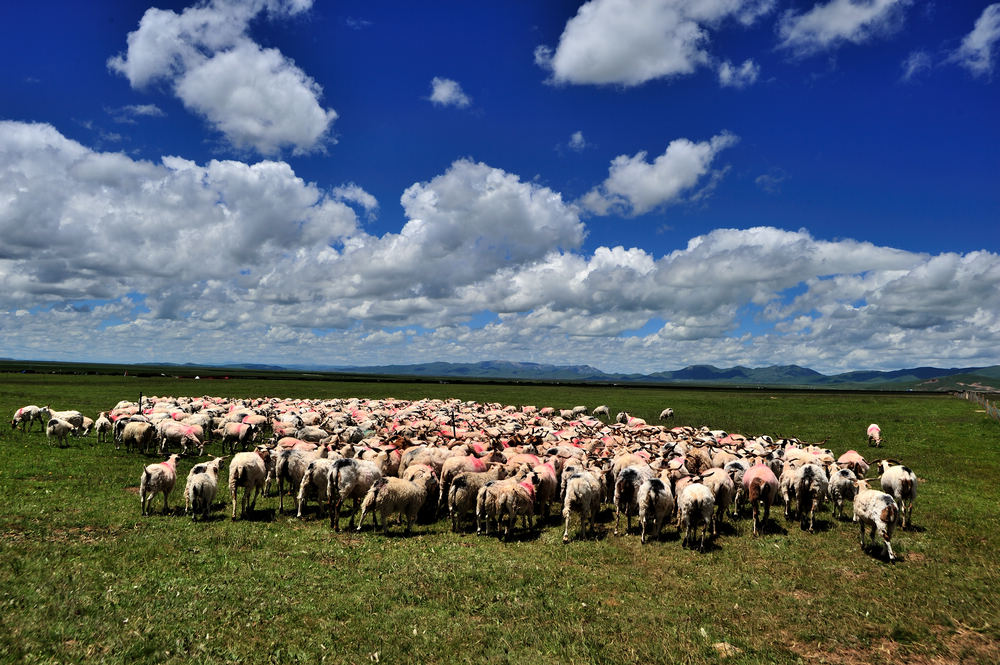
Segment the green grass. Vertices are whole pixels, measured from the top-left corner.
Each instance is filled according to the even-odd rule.
[[[276,496],[258,503],[258,520],[230,522],[224,498],[207,523],[194,523],[178,514],[141,518],[135,488],[147,458],[81,439],[62,449],[50,448],[41,434],[1,433],[0,444],[0,662],[220,663],[515,662],[524,663],[720,662],[714,643],[727,642],[740,650],[725,663],[866,662],[1000,662],[1000,568],[996,560],[1000,536],[997,514],[1000,428],[970,403],[944,396],[673,390],[618,388],[246,380],[212,381],[30,374],[0,376],[0,412],[5,418],[27,403],[79,409],[90,415],[139,394],[325,397],[445,397],[557,407],[606,403],[652,421],[665,405],[675,408],[677,423],[818,441],[828,437],[833,450],[864,449],[864,427],[878,421],[888,439],[886,454],[903,459],[921,477],[912,531],[897,532],[893,547],[903,560],[893,566],[859,550],[855,525],[821,514],[816,534],[807,534],[775,510],[771,533],[753,539],[747,518],[730,525],[705,554],[682,549],[672,527],[660,542],[640,546],[638,536],[611,537],[607,510],[596,538],[563,545],[555,517],[538,533],[509,542],[449,532],[446,521],[418,525],[414,535],[332,532],[326,520],[274,517]],[[179,463],[180,486],[194,461]],[[179,486],[171,496],[171,508],[183,505]]]

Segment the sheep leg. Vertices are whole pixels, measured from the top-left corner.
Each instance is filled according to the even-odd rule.
[[[616,520],[615,524],[614,535],[619,535],[620,517],[620,512],[616,506]]]
[[[168,510],[168,494],[167,492],[163,492],[163,514],[166,515]]]
[[[564,522],[564,526],[563,543],[568,543],[570,539],[568,533],[571,514],[571,511],[565,510],[563,512]],[[583,526],[582,515],[581,516],[581,526]]]
[[[891,547],[890,539],[884,532],[882,535],[884,543],[883,554],[887,553],[889,561],[894,561],[895,557]]]

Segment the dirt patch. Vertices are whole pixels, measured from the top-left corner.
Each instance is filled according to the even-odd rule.
[[[888,638],[882,638],[868,648],[851,648],[840,645],[833,649],[826,649],[821,645],[800,643],[792,640],[786,642],[786,647],[803,658],[807,662],[822,663],[830,665],[893,665],[897,664],[916,665],[967,665],[1000,662],[1000,641],[968,627],[960,626],[953,630],[938,626],[934,631],[934,641],[909,644],[903,644]]]
[[[140,491],[140,490],[139,486],[132,486],[124,488],[126,492],[131,494],[138,495]]]

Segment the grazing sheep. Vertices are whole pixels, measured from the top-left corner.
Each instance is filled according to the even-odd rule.
[[[674,417],[674,413],[673,409],[668,407],[662,410],[659,415],[659,420],[665,420],[670,419]]]
[[[915,473],[907,467],[894,460],[879,460],[877,464],[881,475],[880,482],[882,490],[892,496],[900,509],[901,527],[905,529],[912,524],[912,512],[917,490],[917,478]]]
[[[664,519],[674,510],[675,502],[668,483],[658,478],[648,478],[640,486],[638,492],[638,511],[641,528],[641,543],[645,544],[648,531],[653,539],[658,538]]]
[[[349,528],[353,528],[355,513],[373,483],[383,476],[383,469],[388,455],[384,450],[379,456],[378,462],[349,458],[337,459],[330,468],[328,478],[327,499],[331,525],[336,531],[340,530],[339,520],[342,504],[347,499],[353,499],[349,515]]]
[[[19,426],[23,426],[25,432],[30,431],[31,427],[34,422],[38,422],[41,429],[44,429],[46,421],[48,420],[44,419],[42,409],[34,405],[30,405],[19,408],[15,413],[11,421],[11,429],[16,430]]]
[[[190,513],[194,522],[200,513],[203,520],[207,518],[217,492],[219,468],[225,457],[217,457],[208,462],[195,465],[190,471],[186,481],[185,490],[185,514]]]
[[[148,516],[151,500],[158,493],[163,493],[163,514],[167,514],[168,504],[168,496],[176,483],[176,462],[178,457],[175,453],[163,462],[146,466],[141,477],[139,490],[142,516]]]
[[[843,505],[845,501],[853,501],[856,491],[856,486],[857,476],[853,471],[847,468],[842,468],[831,473],[830,480],[828,487],[828,496],[834,505],[833,514],[840,519],[843,519]]]
[[[705,538],[712,521],[715,509],[714,496],[711,490],[700,482],[691,482],[685,486],[678,499],[677,503],[680,522],[684,529],[684,536],[682,542],[682,547],[691,543],[692,531],[696,533],[698,528],[702,528],[699,550],[704,552],[704,544]]]
[[[800,524],[805,528],[805,518],[807,509],[809,519],[808,528],[809,532],[814,532],[814,515],[817,508],[821,508],[826,498],[828,491],[828,480],[825,472],[821,466],[814,464],[806,464],[795,471],[794,480],[794,486]]]
[[[231,452],[235,452],[238,446],[241,450],[245,450],[255,439],[258,431],[256,426],[245,423],[227,422],[219,433],[222,440],[222,449]]]
[[[267,448],[262,446],[253,451],[237,453],[232,459],[229,469],[229,488],[232,504],[232,512],[231,519],[236,520],[237,500],[238,487],[243,487],[244,491],[240,511],[241,517],[245,517],[248,509],[253,512],[258,497],[263,490],[270,454]],[[251,490],[253,495],[251,500]]]
[[[859,490],[854,501],[854,521],[859,524],[861,549],[865,550],[865,533],[866,527],[870,527],[870,534],[869,539],[874,545],[876,533],[883,538],[884,544],[882,552],[883,557],[887,554],[890,561],[896,560],[891,547],[891,539],[896,523],[899,518],[899,510],[895,501],[888,493],[868,488],[866,480],[858,480],[858,486]]]
[[[447,504],[453,532],[458,532],[461,518],[468,513],[475,510],[478,492],[488,481],[506,478],[507,468],[500,464],[496,464],[491,469],[481,472],[463,472],[453,477],[449,488]]]
[[[742,482],[746,496],[752,508],[753,522],[753,535],[757,535],[769,517],[769,510],[778,491],[778,481],[771,469],[765,464],[758,462],[752,466],[744,473]],[[760,517],[760,505],[763,505],[763,518]]]
[[[616,518],[614,534],[619,535],[620,520],[621,514],[625,513],[627,522],[626,533],[631,529],[631,515],[638,515],[639,506],[638,501],[638,490],[643,483],[654,476],[651,468],[647,465],[632,465],[623,469],[618,473],[615,481],[614,500]]]
[[[867,427],[867,440],[869,446],[881,447],[881,440],[882,440],[880,427],[877,424],[873,423]]]
[[[574,418],[584,415],[587,415],[588,410],[586,406],[582,405],[577,406],[573,407],[572,412]]]
[[[57,418],[53,418],[47,421],[46,430],[46,437],[51,444],[54,438],[60,447],[65,446],[67,436],[74,431],[73,425],[67,421]]]
[[[363,500],[357,530],[361,530],[365,515],[371,511],[375,520],[375,510],[381,515],[383,522],[383,533],[388,534],[389,517],[394,514],[402,514],[406,520],[405,532],[409,533],[420,509],[424,504],[429,494],[429,483],[435,477],[430,473],[417,473],[412,481],[393,477],[379,477],[370,487]]]
[[[610,416],[609,409],[608,405],[601,405],[594,408],[591,413],[594,417],[602,416]]]
[[[193,447],[198,448],[198,456],[204,456],[203,432],[200,426],[183,424],[172,420],[165,420],[158,423],[156,427],[160,436],[160,451],[165,455],[171,446],[180,447],[182,456],[187,454],[189,444]]]

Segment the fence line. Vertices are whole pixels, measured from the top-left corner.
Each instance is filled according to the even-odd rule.
[[[982,393],[967,390],[956,394],[959,397],[976,403],[984,408],[988,416],[1000,422],[1000,409],[986,398]]]

